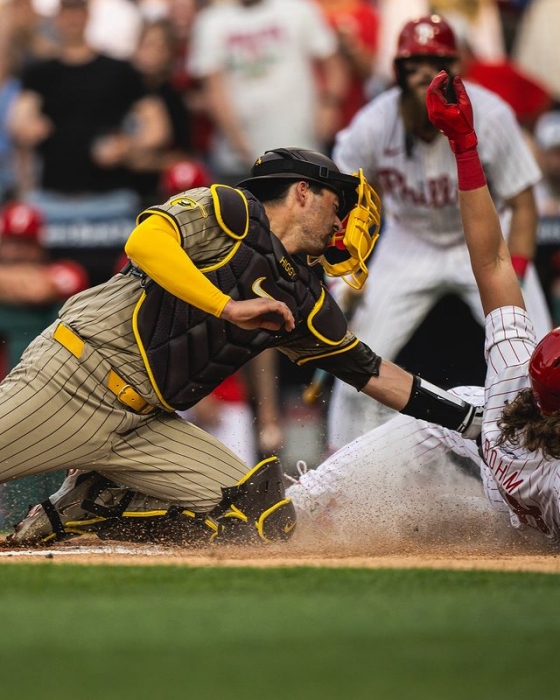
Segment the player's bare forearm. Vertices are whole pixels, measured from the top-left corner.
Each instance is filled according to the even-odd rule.
[[[508,242],[509,249],[511,254],[530,260],[534,257],[536,246],[536,242],[538,223],[538,214],[533,189],[531,186],[507,201],[507,205],[511,208],[511,220],[509,229]]]
[[[274,349],[268,349],[261,353],[245,366],[247,381],[256,405],[257,418],[260,425],[279,423],[280,415],[278,404],[279,385],[278,378],[278,352]]]
[[[485,314],[500,306],[515,305],[524,308],[523,299],[507,246],[501,230],[499,219],[488,189],[485,176],[477,149],[477,139],[471,102],[461,78],[456,76],[453,81],[457,102],[448,102],[445,92],[449,78],[442,70],[431,82],[426,99],[429,117],[433,124],[445,134],[456,157],[461,218],[473,272],[476,279],[482,304]]]
[[[378,376],[373,376],[362,389],[361,391],[372,398],[389,407],[398,411],[402,410],[407,404],[411,394],[413,380],[413,376],[408,372],[391,362],[386,360],[382,360]]]
[[[438,424],[461,433],[465,438],[476,439],[480,434],[482,415],[481,410],[443,389],[407,372],[391,362],[382,361],[378,377],[372,376],[362,391],[385,405],[402,413],[419,419]]]
[[[280,449],[284,438],[280,411],[278,403],[279,395],[279,379],[278,352],[271,348],[261,353],[244,366],[245,374],[254,403],[257,425],[257,437],[260,451],[264,454],[273,454]]]
[[[508,248],[501,231],[499,220],[487,186],[479,189],[459,192],[459,201],[464,231],[473,271],[477,284],[483,308],[485,314],[500,306],[513,305],[525,308],[523,298],[516,273],[512,266]]]

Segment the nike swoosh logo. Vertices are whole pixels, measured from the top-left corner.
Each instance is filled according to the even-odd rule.
[[[286,534],[293,530],[296,524],[295,521],[294,523],[288,524],[283,527],[283,530]]]
[[[274,299],[274,297],[267,293],[262,287],[262,283],[267,277],[260,277],[255,280],[252,285],[252,290],[257,297],[265,298]]]

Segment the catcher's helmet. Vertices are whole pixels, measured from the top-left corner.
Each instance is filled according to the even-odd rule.
[[[534,350],[529,365],[529,376],[534,397],[538,407],[545,416],[560,410],[560,328],[555,328],[543,337]]]
[[[162,172],[160,187],[163,197],[170,197],[180,192],[199,187],[208,187],[212,184],[213,179],[208,169],[201,163],[197,161],[188,159],[183,159],[171,165]]]
[[[0,239],[18,239],[35,242],[39,241],[43,229],[44,223],[43,217],[37,209],[24,202],[13,202],[4,206],[0,212]]]
[[[424,56],[454,59],[458,58],[458,51],[455,36],[449,24],[439,15],[432,14],[409,21],[405,24],[398,37],[395,61],[418,56]]]
[[[335,163],[322,153],[307,149],[291,148],[279,148],[268,151],[262,156],[257,159],[251,170],[251,177],[240,182],[236,185],[248,190],[258,197],[265,193],[272,182],[285,179],[294,180],[304,180],[317,183],[335,192],[339,198],[339,218],[343,219],[354,207],[358,200],[357,189],[360,181],[358,177],[341,173]]]

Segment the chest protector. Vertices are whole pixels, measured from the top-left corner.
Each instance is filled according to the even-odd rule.
[[[214,285],[235,300],[266,296],[285,302],[294,316],[296,325],[293,331],[248,331],[207,313],[175,297],[152,280],[148,281],[135,313],[135,331],[153,386],[163,404],[169,409],[186,410],[207,395],[226,378],[266,348],[297,344],[331,351],[344,340],[347,327],[345,318],[320,281],[307,266],[289,255],[277,237],[271,233],[263,205],[250,193],[215,184],[212,188],[213,211],[210,215],[218,221],[225,237],[229,237],[232,244],[221,262],[201,271]],[[181,231],[180,217],[174,215],[173,210],[165,205],[160,209],[168,218],[172,217]],[[154,207],[149,210],[157,214],[159,207]]]

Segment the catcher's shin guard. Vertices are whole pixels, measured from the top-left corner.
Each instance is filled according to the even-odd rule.
[[[126,541],[167,545],[176,545],[194,547],[203,546],[213,542],[218,533],[219,528],[217,523],[206,514],[194,512],[181,506],[165,504],[163,508],[154,510],[146,509],[133,510],[129,508],[118,517],[108,520],[100,526],[96,533],[100,539],[122,540]],[[144,501],[144,496],[137,494]]]
[[[296,512],[290,498],[286,498],[283,474],[279,462],[275,456],[260,462],[239,481],[235,486],[222,489],[223,501],[209,514],[218,524],[219,530],[215,540],[219,543],[229,543],[240,544],[260,542],[285,541],[292,536],[296,523]]]
[[[16,545],[47,544],[85,534],[92,533],[103,539],[123,540],[133,542],[191,545],[207,544],[215,538],[219,528],[213,519],[204,514],[199,514],[179,506],[173,505],[120,486],[96,472],[75,472],[66,478],[60,489],[47,500],[31,508],[26,517],[17,525],[13,534],[8,537],[9,544]]]

